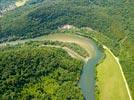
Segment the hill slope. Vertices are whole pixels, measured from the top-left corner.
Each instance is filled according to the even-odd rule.
[[[72,99],[76,99],[83,100],[83,96],[78,85],[78,79],[79,79],[83,64],[83,62],[79,60],[76,60],[70,57],[64,50],[60,49],[53,48],[47,47],[42,47],[31,45],[18,45],[20,46],[1,48],[0,51],[0,99],[3,100],[7,99],[8,100],[15,100],[32,99],[51,100],[49,99],[61,100],[69,98]]]
[[[133,96],[134,96],[134,76],[133,78],[134,62],[133,60],[134,56],[134,52],[133,54],[134,48],[133,44],[134,42],[134,11],[134,2],[131,0],[89,0],[78,0],[80,1],[72,0],[41,0],[40,2],[28,3],[24,6],[16,9],[14,11],[10,11],[2,17],[0,19],[0,42],[11,40],[27,38],[31,38],[46,34],[52,33],[56,31],[59,27],[61,27],[66,24],[70,24],[75,26],[79,28],[84,27],[89,27],[100,33],[95,32],[91,32],[86,29],[79,30],[78,32],[82,33],[82,35],[93,38],[106,45],[113,51],[115,55],[119,57],[126,77]]]

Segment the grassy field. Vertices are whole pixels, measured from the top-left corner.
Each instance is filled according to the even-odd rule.
[[[102,63],[98,65],[97,70],[97,88],[99,92],[99,95],[98,93],[97,98],[99,98],[99,100],[129,100],[129,98],[126,87],[125,86],[125,82],[124,84],[123,78],[121,74],[121,72],[118,64],[112,54],[107,50],[106,51],[105,49],[106,57]]]

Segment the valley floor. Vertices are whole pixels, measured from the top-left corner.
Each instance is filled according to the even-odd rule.
[[[99,98],[99,100],[132,100],[131,97],[130,92],[129,92],[127,83],[124,82],[123,73],[122,71],[121,73],[121,67],[117,60],[110,50],[106,47],[104,47],[105,51],[106,57],[102,63],[97,66],[97,83],[96,83],[99,91],[99,95],[97,95],[97,98]],[[87,59],[89,59],[94,56],[95,53],[94,50],[93,46],[89,43],[92,42],[87,40],[89,39],[79,36],[72,35],[58,34],[54,34],[52,35],[44,36],[29,40],[25,40],[19,41],[11,42],[0,44],[0,46],[3,46],[8,44],[13,45],[20,43],[24,43],[30,41],[42,41],[46,40],[57,41],[73,43],[75,43],[79,45],[87,51],[87,53],[91,56]],[[61,48],[63,49],[71,55],[69,56],[74,56],[74,58],[77,58],[84,59],[73,51],[65,47],[56,46],[52,46],[52,47]],[[48,46],[50,47],[49,44]]]
[[[97,97],[98,98],[100,99],[98,100],[132,100],[130,95],[129,94],[127,89],[126,86],[127,83],[125,83],[123,78],[122,75],[119,64],[115,58],[114,56],[109,49],[105,48],[104,47],[105,51],[106,57],[102,63],[97,66],[97,78],[98,80],[96,84],[97,84],[97,88],[99,92],[99,93]]]

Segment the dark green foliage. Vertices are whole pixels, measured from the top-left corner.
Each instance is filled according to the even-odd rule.
[[[68,43],[57,41],[46,40],[42,41],[39,42],[38,40],[38,42],[34,41],[36,42],[32,41],[28,42],[25,43],[31,46],[40,46],[38,45],[47,46],[45,45],[53,46],[57,46],[66,47],[72,50],[82,56],[85,57],[85,58],[90,56],[85,49],[78,45],[79,44],[73,43],[69,43],[68,41]]]
[[[83,64],[83,62],[76,60],[72,58],[64,51],[60,49],[52,48],[45,48],[36,46],[32,47],[28,45],[21,45],[23,46],[18,46],[2,49],[0,51],[0,98],[4,100],[6,99],[11,100],[25,99],[29,100],[33,98],[37,99],[38,98],[45,100],[42,98],[48,98],[48,100],[54,98],[52,97],[59,98],[59,95],[61,95],[61,92],[67,92],[67,94],[63,94],[63,99],[67,98],[68,96],[71,98],[83,98],[80,89],[78,85],[78,79],[79,79]],[[50,88],[52,83],[54,87],[55,88]],[[64,86],[64,89],[62,89],[62,86]],[[67,86],[63,84],[68,84]],[[32,92],[27,92],[28,90]],[[71,84],[68,83],[72,82],[71,83]],[[69,93],[72,92],[72,94]]]
[[[50,33],[57,29],[57,28],[63,26],[61,25],[70,24],[79,27],[90,27],[98,31],[103,32],[106,36],[111,37],[114,39],[120,39],[127,34],[133,32],[133,24],[132,19],[133,17],[131,12],[133,9],[132,5],[134,4],[130,2],[125,2],[119,1],[115,3],[115,1],[116,0],[112,0],[115,4],[113,6],[107,1],[103,1],[99,3],[99,0],[93,2],[89,2],[89,0],[79,1],[70,0],[70,1],[63,0],[63,1],[58,0],[49,2],[51,1],[46,0],[44,3],[35,4],[27,5],[23,7],[19,8],[14,11],[10,12],[2,18],[0,20],[1,26],[2,28],[0,34],[1,41],[8,39],[12,39],[33,37],[38,36],[44,34]],[[109,3],[112,6],[108,6]],[[106,6],[104,6],[100,5],[102,4]],[[117,4],[120,3],[120,6]],[[27,12],[22,12],[25,11]]]
[[[0,18],[0,42],[7,40],[21,39],[26,38],[38,36],[45,34],[51,33],[57,29],[57,28],[62,26],[66,24],[70,24],[75,26],[78,27],[90,27],[95,30],[100,32],[102,33],[91,33],[87,31],[81,31],[84,35],[85,36],[93,38],[97,40],[103,44],[108,46],[114,53],[114,54],[120,58],[120,61],[122,65],[127,81],[132,92],[132,96],[134,96],[134,80],[133,73],[134,65],[133,67],[134,59],[133,61],[134,55],[133,51],[134,36],[133,31],[134,33],[134,4],[133,0],[44,0],[44,2],[40,3],[34,3],[28,4],[13,11],[8,12],[4,17]]]

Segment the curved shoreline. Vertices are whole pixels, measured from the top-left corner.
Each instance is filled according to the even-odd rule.
[[[95,99],[94,95],[95,91],[95,66],[98,62],[99,58],[100,60],[101,53],[98,49],[96,44],[94,42],[87,38],[77,35],[73,35],[59,34],[53,34],[51,35],[39,37],[32,39],[21,40],[9,42],[7,42],[0,44],[0,48],[2,46],[8,45],[7,44],[11,45],[15,45],[24,43],[30,41],[39,41],[50,40],[55,41],[57,40],[62,42],[66,42],[75,43],[79,45],[84,48],[87,52],[91,54],[91,55],[92,56],[85,60],[88,60],[85,64],[82,71],[81,77],[79,83],[79,84],[82,90],[84,96],[86,100],[93,100]],[[116,57],[114,55],[109,48],[108,48],[104,45],[103,44],[103,48],[109,51],[110,53],[115,59],[119,66],[121,74],[123,78],[123,80],[125,84],[125,86],[127,90],[128,95],[130,100],[132,100],[132,98],[127,82],[125,77],[121,66],[119,62],[119,59]],[[65,49],[64,47],[63,49]]]
[[[19,41],[8,42],[0,44],[0,46],[4,46],[8,44],[13,45],[24,43],[30,41],[42,41],[47,40],[58,41],[56,40],[63,42],[75,43],[79,45],[87,51],[90,55],[91,56],[87,59],[85,60],[89,60],[85,64],[82,71],[80,78],[79,84],[85,99],[88,100],[94,100],[95,96],[95,67],[99,60],[101,56],[101,53],[97,47],[97,45],[91,40],[87,38],[77,35],[73,35],[59,34],[51,34],[53,35],[48,35],[40,37],[39,37],[32,39],[21,40]]]

